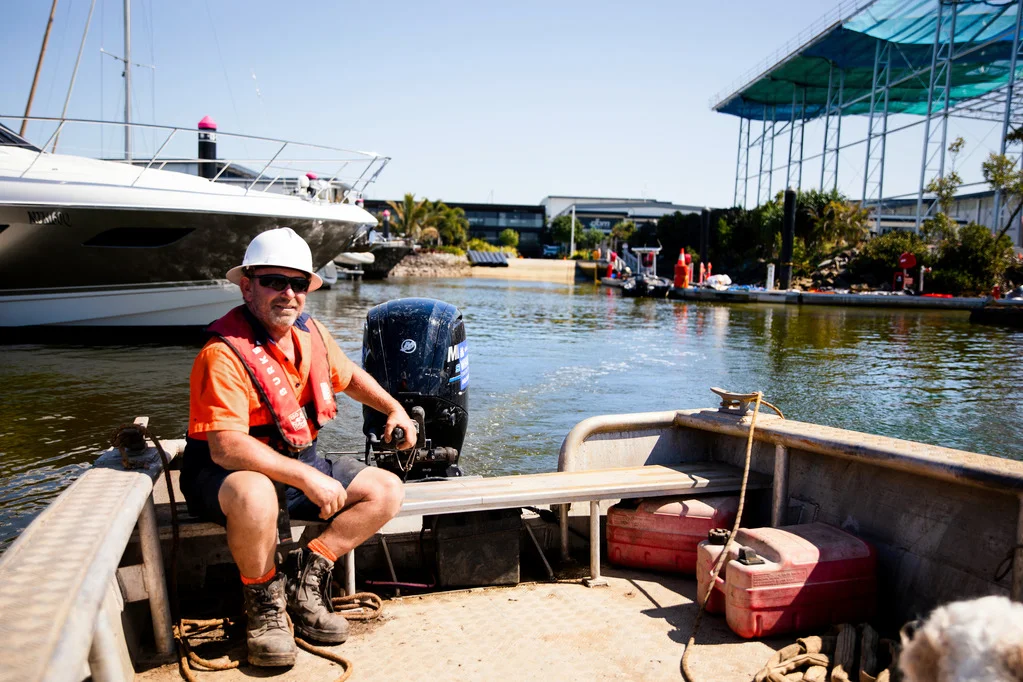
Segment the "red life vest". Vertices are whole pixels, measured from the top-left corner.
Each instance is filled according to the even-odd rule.
[[[311,333],[312,347],[309,380],[313,387],[314,401],[310,406],[301,406],[281,364],[263,348],[270,340],[262,326],[243,304],[235,308],[208,327],[208,331],[222,339],[241,360],[264,403],[271,411],[277,428],[289,448],[296,451],[308,447],[315,438],[307,419],[313,417],[317,430],[337,415],[337,408],[332,387],[326,343],[319,328],[312,330],[308,327],[316,326],[309,314],[302,314],[295,322],[295,327]]]

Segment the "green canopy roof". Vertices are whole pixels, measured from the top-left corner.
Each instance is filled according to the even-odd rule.
[[[837,89],[839,70],[843,75],[843,115],[869,113],[875,56],[879,42],[891,42],[888,113],[927,114],[928,80],[939,13],[939,0],[876,0],[846,18],[838,20],[746,84],[714,105],[716,111],[755,120],[813,119],[826,113],[830,77]],[[959,0],[956,11],[954,46],[949,102],[950,108],[1005,87],[1009,79],[1018,0]],[[946,3],[942,9],[946,31],[953,6]],[[1017,78],[1023,73],[1023,60],[1017,60]]]

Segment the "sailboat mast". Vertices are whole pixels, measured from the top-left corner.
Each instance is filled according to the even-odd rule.
[[[31,109],[38,81],[54,18],[57,4],[57,0],[53,0],[50,14],[44,34],[42,45],[39,56],[25,111],[25,117],[22,121],[20,132],[21,137],[25,137],[28,122],[27,118],[30,114]]]
[[[125,112],[124,116],[125,126],[125,159],[130,162],[132,158],[131,129],[131,62],[130,39],[130,0],[124,0],[124,71],[125,93]]]

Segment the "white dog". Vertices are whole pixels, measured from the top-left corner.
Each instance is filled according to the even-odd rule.
[[[1012,682],[1023,681],[1023,605],[1000,596],[990,596],[971,600],[951,603],[938,608],[912,633],[903,632],[903,650],[898,660],[906,682]]]

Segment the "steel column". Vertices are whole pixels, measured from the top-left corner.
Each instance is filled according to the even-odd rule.
[[[747,207],[749,182],[749,153],[752,146],[751,137],[751,131],[752,119],[747,119],[746,132],[746,150],[744,156],[745,166],[744,170],[743,193],[743,199],[742,206]]]
[[[793,103],[790,123],[788,159],[786,173],[786,187],[801,188],[803,156],[803,149],[805,118],[805,106],[806,94],[805,87],[800,90],[793,88]],[[795,162],[795,183],[793,176],[794,160]]]
[[[822,156],[821,177],[820,190],[824,191],[830,187],[832,190],[837,189],[839,154],[841,146],[841,130],[844,83],[844,71],[837,69],[832,64],[829,74],[829,86],[825,111],[825,126]]]
[[[735,186],[733,201],[733,206],[745,206],[746,188],[748,180],[749,125],[750,121],[740,116],[739,121],[740,125],[737,156]],[[740,195],[740,183],[742,187],[742,194]],[[742,201],[740,202],[741,195]]]
[[[770,114],[770,122],[768,122],[766,107],[764,111],[763,133],[761,141],[760,166],[758,180],[757,205],[763,205],[769,201],[772,193],[773,173],[774,142],[777,134],[776,127],[776,109],[772,106]],[[765,153],[768,143],[768,136],[770,136],[770,150],[765,160]],[[765,186],[764,182],[765,173],[768,178]]]
[[[1006,88],[1006,98],[1000,144],[1000,155],[1005,156],[1012,111],[1013,96],[1020,43],[1021,27],[1021,19],[1023,19],[1023,2],[1017,2],[1014,29],[1013,45],[1010,63],[1009,79]],[[1002,225],[1001,220],[1002,198],[1000,190],[996,190],[994,197],[993,218],[991,228],[996,231],[1000,231]],[[1023,243],[1023,238],[1017,240],[1017,244]]]
[[[760,199],[762,194],[764,159],[764,153],[766,145],[767,131],[767,113],[765,108],[762,115],[762,133],[760,139],[760,161],[758,171],[757,194],[757,205],[759,206],[761,203]]]
[[[876,43],[874,64],[864,172],[862,207],[874,206],[874,233],[880,233],[881,204],[883,199],[883,182],[885,158],[890,81],[891,43],[883,40]]]
[[[777,111],[776,107],[772,107],[771,114],[771,133],[770,152],[768,162],[768,173],[767,196],[759,203],[765,204],[771,199],[773,187],[773,174],[774,162],[775,142],[777,135]]]
[[[919,231],[924,218],[932,213],[937,201],[932,201],[924,208],[924,192],[930,180],[943,176],[947,133],[953,50],[958,3],[953,0],[939,0],[932,56],[932,62],[928,83],[928,100],[927,113],[924,125],[924,139],[916,213],[915,229]],[[940,114],[941,123],[937,131],[933,130],[932,122]],[[935,176],[927,177],[936,171]]]

